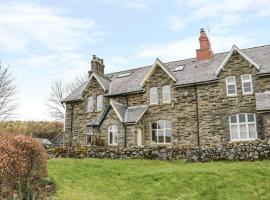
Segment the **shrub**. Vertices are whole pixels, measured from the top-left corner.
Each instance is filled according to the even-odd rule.
[[[20,135],[4,134],[0,134],[0,198],[12,198],[14,195],[19,197],[19,199],[23,199],[28,200],[33,199],[39,195],[40,191],[39,185],[42,179],[47,176],[47,164],[46,153],[41,144],[29,137],[24,136]]]

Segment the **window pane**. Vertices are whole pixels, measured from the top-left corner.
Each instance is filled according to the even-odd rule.
[[[240,139],[247,139],[247,130],[246,125],[240,125]]]
[[[114,138],[114,144],[117,144],[118,140],[118,132],[114,131],[116,132],[113,132]]]
[[[245,114],[239,114],[239,122],[240,122],[242,123],[246,121],[245,116]]]
[[[244,84],[243,82],[243,87],[245,88],[243,88],[245,93],[252,92],[251,83],[252,82],[245,82]]]
[[[162,120],[158,121],[158,129],[164,129],[164,122],[165,121]]]
[[[158,130],[158,143],[164,143],[164,130]]]
[[[86,133],[92,133],[92,126],[87,126],[86,129]]]
[[[248,122],[254,122],[255,121],[255,117],[254,114],[248,114]]]
[[[103,108],[103,97],[104,96],[100,95],[98,96],[97,97],[97,110],[102,110]]]
[[[231,134],[232,140],[237,139],[238,139],[238,129],[237,125],[232,125],[231,128]]]
[[[165,141],[166,143],[170,143],[171,141],[171,135],[172,137],[171,129],[166,129],[165,132]]]
[[[235,77],[233,76],[229,76],[231,77],[227,77],[227,82],[228,84],[236,82],[235,81]]]
[[[236,92],[235,85],[228,85],[228,94],[235,94]]]
[[[156,130],[152,130],[152,142],[155,142],[156,144],[157,140]]]
[[[170,86],[166,85],[167,86],[163,86],[162,88],[163,102],[170,102]]]
[[[235,115],[233,116],[231,116],[230,119],[231,123],[237,123],[237,116]]]
[[[256,138],[256,135],[255,124],[250,124],[248,125],[249,133],[249,138],[253,138],[252,139]]]
[[[93,97],[88,97],[87,111],[93,111]]]
[[[113,132],[110,131],[109,134],[109,143],[112,144],[113,144]]]
[[[157,129],[157,123],[155,122],[151,124],[151,128],[153,129]]]
[[[251,80],[251,76],[248,74],[242,76],[242,80],[245,81]]]
[[[86,145],[91,145],[92,139],[92,135],[88,134],[86,135],[87,139],[86,137],[87,141],[86,139]]]

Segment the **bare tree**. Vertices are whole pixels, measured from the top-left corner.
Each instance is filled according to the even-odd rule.
[[[64,99],[76,89],[87,81],[88,77],[88,74],[83,74],[79,76],[74,77],[76,78],[70,82],[67,83],[63,81],[63,79],[54,80],[52,83],[51,88],[50,95],[47,99],[47,104],[49,111],[50,116],[54,119],[59,120],[64,120],[65,106],[62,102]]]
[[[0,120],[4,120],[8,118],[10,118],[14,115],[14,111],[15,111],[17,107],[16,96],[16,92],[15,79],[9,69],[9,67],[7,67],[3,66],[0,62]]]

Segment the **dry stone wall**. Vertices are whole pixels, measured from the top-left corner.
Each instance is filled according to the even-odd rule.
[[[183,147],[175,146],[147,146],[141,147],[119,148],[104,148],[100,147],[68,148],[56,148],[48,150],[48,154],[50,158],[60,157],[69,158],[76,158],[80,159],[85,158],[113,159],[144,159],[167,160],[180,160],[184,159],[190,162],[203,162],[225,160],[235,161],[252,160],[261,160],[270,158],[270,140],[257,140],[257,141],[242,143],[233,143],[217,145],[212,147],[193,147],[181,146]]]

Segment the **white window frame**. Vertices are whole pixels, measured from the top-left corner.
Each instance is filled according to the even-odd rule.
[[[87,112],[93,112],[94,106],[94,100],[93,96],[89,96],[87,100]],[[92,102],[90,106],[90,98]]]
[[[169,120],[160,120],[150,123],[150,127],[151,141],[152,144],[171,144],[172,142],[172,122]],[[158,132],[159,130],[163,130],[163,132],[164,142],[159,142],[158,136]],[[166,130],[170,130],[171,132],[171,137],[170,135],[171,140],[170,142],[166,142]],[[153,141],[153,138],[152,131],[155,130],[156,132],[156,141],[157,142]],[[171,126],[170,128],[166,128],[165,125],[165,122],[170,122]],[[158,127],[158,123],[164,123],[163,126],[165,127],[162,129],[163,128],[159,129]],[[156,123],[157,128],[156,129],[152,129],[152,124],[155,123]]]
[[[111,145],[118,145],[118,129],[117,125],[110,125],[108,128],[108,144]],[[112,133],[112,143],[110,143],[110,133]],[[115,142],[115,138],[116,136],[116,140]]]
[[[158,93],[158,88],[156,87],[151,87],[150,90],[150,104],[153,105],[157,105],[159,100]],[[157,101],[152,101],[155,99]],[[156,95],[156,99],[155,97]]]
[[[171,90],[170,85],[166,85],[162,87],[162,97],[163,103],[171,103]],[[167,101],[164,99],[165,95],[168,95],[168,100]]]
[[[103,107],[103,95],[98,95],[97,98],[96,102],[97,100],[97,111],[102,111]]]
[[[241,75],[242,90],[242,91],[244,95],[249,94],[253,94],[253,87],[252,78],[251,74],[245,74]],[[244,89],[244,83],[247,83],[245,82],[250,82],[251,90],[250,92],[245,92]],[[243,76],[244,77],[245,76],[249,76],[249,80],[244,80]]]
[[[91,126],[86,126],[86,146],[91,146],[91,144],[93,140],[93,127]],[[91,138],[91,142],[89,145],[88,140],[88,136],[92,137]]]
[[[235,76],[230,76],[226,77],[226,86],[227,96],[237,96],[237,91],[236,80]],[[229,94],[229,87],[228,86],[230,85],[234,85],[235,91],[235,93],[233,94]],[[229,83],[228,80],[229,78],[233,78],[234,80],[234,82],[233,83]]]
[[[256,114],[252,113],[241,113],[237,114],[229,116],[230,133],[230,140],[233,141],[249,141],[256,140],[257,138],[257,125]],[[246,139],[241,139],[240,136],[240,125],[246,125],[247,135],[248,138]],[[249,126],[247,125],[254,125],[255,129],[255,138],[249,138]],[[232,126],[237,126],[237,130],[238,138],[236,139],[232,139]],[[245,116],[245,122],[239,122],[239,118],[240,114],[244,114]],[[253,115],[254,117],[254,122],[248,122],[248,115]],[[236,116],[237,122],[235,123],[231,123],[231,117],[234,117],[232,116]]]

